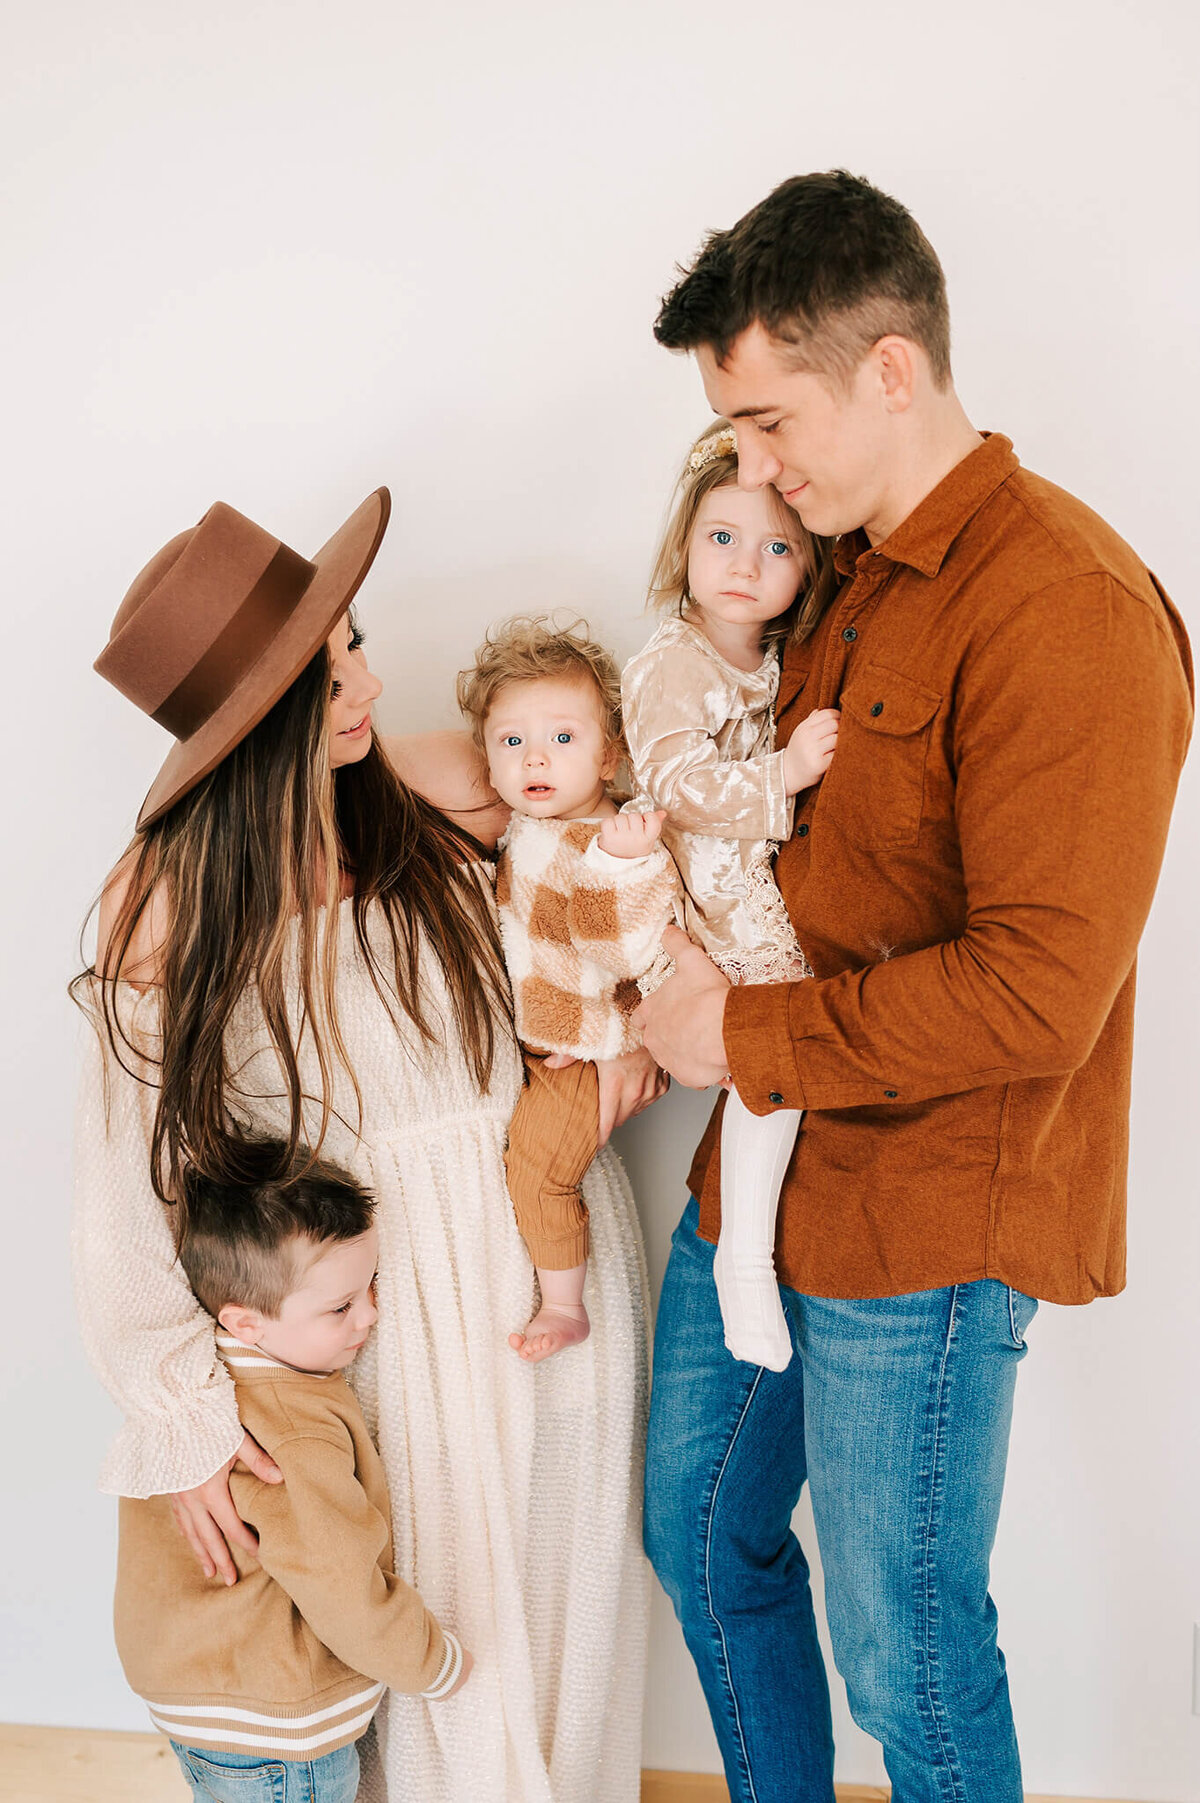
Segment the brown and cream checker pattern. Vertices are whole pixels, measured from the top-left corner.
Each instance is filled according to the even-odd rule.
[[[676,915],[681,891],[675,866],[662,848],[641,859],[617,859],[598,848],[599,820],[563,821],[515,816],[501,845],[496,890],[505,956],[513,989],[518,1035],[529,1048],[594,1060],[614,1057],[637,1047],[641,1038],[629,1021],[645,987],[662,969],[661,934]]]

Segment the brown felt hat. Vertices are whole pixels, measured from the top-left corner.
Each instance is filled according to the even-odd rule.
[[[151,824],[209,773],[262,719],[310,661],[356,593],[375,556],[390,514],[390,492],[382,487],[371,495],[309,561],[228,505],[217,501],[194,527],[172,539],[139,574],[118,609],[107,644],[93,668],[177,739],[139,811],[138,828]]]

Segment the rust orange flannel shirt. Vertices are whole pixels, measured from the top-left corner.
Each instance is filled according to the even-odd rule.
[[[995,434],[961,462],[891,535],[872,550],[861,533],[838,542],[843,588],[809,641],[786,651],[778,704],[780,743],[813,707],[841,708],[839,746],[824,780],[798,799],[794,835],[778,854],[777,879],[816,980],[732,990],[724,1030],[732,1077],[747,1107],[808,1109],[780,1203],[777,1264],[782,1281],[808,1294],[868,1298],[993,1277],[1050,1302],[1079,1303],[1120,1290],[1125,1277],[1125,1188],[1136,947],[1150,906],[1191,723],[1191,664],[1184,626],[1157,581],[1116,533],[1078,500],[1021,468],[1008,440]],[[718,1115],[714,1115],[690,1172],[705,1238],[719,1232]]]

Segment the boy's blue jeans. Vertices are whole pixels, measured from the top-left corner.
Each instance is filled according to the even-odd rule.
[[[359,1759],[357,1746],[354,1742],[313,1760],[272,1760],[259,1754],[248,1755],[192,1748],[170,1741],[197,1803],[354,1803],[359,1783]]]
[[[795,1350],[789,1367],[780,1375],[736,1361],[726,1352],[712,1270],[714,1249],[696,1236],[698,1208],[692,1201],[675,1234],[658,1312],[646,1483],[646,1542],[649,1556],[676,1609],[705,1691],[734,1803],[833,1803],[833,1751],[828,1688],[814,1622],[808,1568],[789,1521],[807,1479],[826,1584],[826,1607],[834,1654],[856,1722],[882,1743],[895,1803],[1022,1803],[1020,1764],[987,1576],[1004,1478],[1016,1370],[1037,1302],[991,1279],[880,1300],[837,1301],[781,1290]]]

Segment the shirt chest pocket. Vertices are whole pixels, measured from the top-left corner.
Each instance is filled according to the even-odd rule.
[[[927,762],[934,720],[943,698],[882,665],[865,664],[854,671],[842,695],[839,739],[829,776],[836,775],[837,814],[849,836],[864,844],[911,845],[917,839],[923,810]]]

